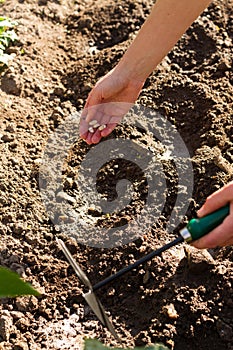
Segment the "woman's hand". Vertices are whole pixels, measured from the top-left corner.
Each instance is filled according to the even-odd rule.
[[[233,245],[233,181],[208,197],[206,201],[202,207],[198,212],[198,217],[202,217],[207,215],[224,206],[229,203],[230,207],[230,213],[225,219],[222,224],[209,233],[203,237],[192,243],[193,246],[200,249],[205,248],[214,248],[218,246],[226,246]]]
[[[111,71],[99,80],[88,96],[81,118],[80,125],[80,137],[85,140],[89,144],[95,144],[99,142],[102,137],[105,137],[110,134],[115,127],[132,106],[136,100],[143,86],[144,82],[141,81],[131,80],[119,72],[117,67]]]
[[[97,82],[90,94],[87,100],[80,124],[80,136],[89,144],[98,143],[101,138],[110,134],[117,124],[130,108],[136,100],[145,81],[150,74],[173,47],[182,35],[205,8],[209,4],[210,0],[175,0],[157,0],[154,5],[150,14],[135,38],[115,68]],[[119,102],[124,104],[119,107]]]

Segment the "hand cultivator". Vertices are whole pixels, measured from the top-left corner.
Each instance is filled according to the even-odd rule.
[[[139,259],[132,264],[125,267],[112,275],[92,286],[88,278],[74,259],[61,239],[57,239],[58,244],[79,278],[88,289],[87,293],[83,295],[85,299],[102,324],[107,327],[107,328],[118,341],[120,341],[114,328],[106,314],[102,305],[94,293],[97,290],[130,271],[136,268],[140,265],[152,259],[168,249],[176,245],[185,241],[189,243],[200,238],[208,233],[221,224],[227,215],[229,215],[230,207],[228,205],[202,218],[190,220],[187,226],[180,231],[180,236],[173,241]]]

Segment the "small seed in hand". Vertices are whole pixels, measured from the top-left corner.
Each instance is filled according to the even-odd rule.
[[[97,122],[94,126],[93,124],[93,128],[97,128],[101,125]]]
[[[91,120],[89,123],[90,126],[92,126],[96,124],[97,123],[99,122],[96,120]]]
[[[89,127],[89,129],[88,129],[90,133],[94,133],[94,131],[93,127]]]
[[[104,125],[100,125],[98,129],[101,131],[105,129],[106,127],[105,123]]]

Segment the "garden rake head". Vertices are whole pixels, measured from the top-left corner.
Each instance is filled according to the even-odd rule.
[[[88,293],[84,294],[83,295],[88,304],[99,319],[108,329],[118,341],[120,341],[102,305],[93,292],[97,290],[142,264],[147,262],[157,256],[174,246],[185,241],[189,243],[207,234],[223,222],[223,220],[230,214],[230,206],[229,204],[204,217],[190,220],[185,228],[180,231],[180,235],[176,239],[153,251],[131,264],[123,268],[114,274],[92,286],[88,278],[74,259],[62,240],[56,238],[58,244],[61,249],[75,271],[78,277],[89,290]]]
[[[121,341],[107,315],[103,306],[99,300],[94,293],[93,288],[91,283],[86,275],[72,256],[65,244],[61,239],[56,238],[58,245],[63,252],[70,264],[73,268],[78,277],[82,282],[88,289],[87,293],[83,294],[83,296],[90,307],[95,314],[101,322],[111,333],[120,343]]]

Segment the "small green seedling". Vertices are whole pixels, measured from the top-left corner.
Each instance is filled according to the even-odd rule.
[[[33,295],[38,296],[41,294],[36,290],[29,284],[25,282],[20,278],[18,274],[8,269],[1,266],[0,267],[0,298],[7,297],[13,297],[25,295]]]
[[[6,65],[7,66],[11,57],[10,55],[6,53],[6,49],[8,48],[10,44],[16,40],[17,40],[17,36],[13,28],[17,25],[17,22],[10,19],[6,17],[0,17],[0,70],[2,67]]]
[[[133,349],[114,348],[105,346],[102,343],[95,339],[86,339],[85,342],[84,346],[84,350],[168,350],[168,348],[161,344],[155,344],[150,346],[142,347],[136,347]]]

